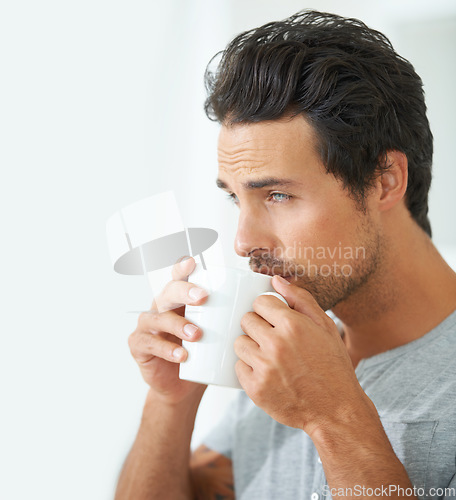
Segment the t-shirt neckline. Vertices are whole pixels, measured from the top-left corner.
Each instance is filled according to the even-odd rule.
[[[456,310],[455,310],[435,327],[427,333],[417,339],[402,345],[386,351],[360,360],[355,370],[356,374],[375,365],[389,361],[397,357],[422,347],[431,342],[456,324]]]

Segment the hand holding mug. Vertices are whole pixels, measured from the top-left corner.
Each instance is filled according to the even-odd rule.
[[[179,364],[187,359],[187,352],[182,346],[182,340],[192,343],[201,339],[203,332],[199,327],[184,317],[186,305],[203,305],[207,299],[207,292],[186,280],[195,267],[195,262],[193,258],[188,259],[174,265],[172,271],[172,279],[158,296],[154,299],[151,310],[140,314],[137,327],[129,338],[129,347],[145,381],[158,398],[162,398],[171,403],[176,403],[195,394],[201,397],[206,386],[192,382],[180,380],[178,376],[179,370]]]

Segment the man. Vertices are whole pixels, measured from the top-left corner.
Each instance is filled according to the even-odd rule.
[[[387,38],[358,21],[327,14],[304,11],[283,21],[272,23],[239,35],[228,46],[214,75],[208,71],[206,113],[221,124],[218,148],[219,167],[218,186],[227,191],[240,210],[235,246],[237,254],[248,257],[252,269],[274,275],[273,286],[288,302],[289,307],[273,296],[260,296],[241,321],[245,334],[236,340],[237,374],[244,389],[218,428],[207,437],[204,444],[190,456],[190,441],[195,417],[205,386],[178,379],[178,364],[187,358],[180,339],[196,341],[204,334],[184,318],[185,304],[205,304],[206,293],[186,281],[194,266],[193,258],[174,266],[172,280],[156,300],[150,313],[140,315],[136,331],[130,336],[130,349],[150,387],[139,432],[119,479],[117,499],[224,499],[328,498],[333,497],[456,498],[456,366],[456,276],[432,245],[427,199],[431,179],[432,137],[427,119],[421,81],[410,63],[395,53]],[[331,309],[341,321],[340,332],[326,312]]]

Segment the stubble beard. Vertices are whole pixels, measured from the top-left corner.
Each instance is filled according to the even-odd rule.
[[[317,270],[310,274],[295,271],[304,268],[299,262],[285,262],[266,255],[250,258],[250,266],[258,269],[265,268],[271,270],[273,274],[284,274],[292,276],[290,281],[294,284],[309,291],[324,311],[330,310],[340,303],[350,298],[354,293],[358,293],[372,280],[382,263],[384,251],[381,235],[368,220],[364,220],[360,226],[363,236],[361,244],[365,251],[362,259],[351,259],[349,263],[351,270],[350,276],[342,273],[331,273],[325,276],[321,271],[322,267],[315,263],[312,267]]]

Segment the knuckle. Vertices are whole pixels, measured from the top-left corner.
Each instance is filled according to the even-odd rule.
[[[285,359],[286,359],[287,349],[287,344],[285,340],[281,338],[277,338],[275,342],[270,346],[270,355],[272,360],[276,363],[278,363]]]
[[[138,320],[138,325],[141,329],[146,330],[151,328],[152,327],[157,326],[161,319],[161,314],[155,311],[148,311],[146,312],[142,312],[139,317]]]
[[[130,351],[131,355],[136,359],[144,351],[143,342],[143,341],[140,334],[139,336],[139,332],[135,331],[129,336],[128,340],[128,344]]]
[[[134,347],[136,344],[137,334],[136,336],[136,331],[129,335],[127,342],[128,342],[128,346],[131,352],[133,351]]]
[[[179,315],[173,311],[169,311],[167,314],[167,323],[168,327],[167,328],[168,332],[176,337],[187,340],[193,340],[195,333],[189,338],[184,332],[184,327],[188,324],[192,324],[186,318]]]
[[[239,381],[244,388],[248,389],[251,382],[250,378],[248,375],[245,363],[241,360],[238,360],[235,365],[235,371]]]
[[[282,330],[288,335],[294,332],[295,328],[296,328],[296,324],[295,320],[292,315],[288,314],[282,318],[281,325]]]
[[[255,368],[258,373],[260,377],[260,379],[264,380],[268,376],[269,370],[269,364],[265,359],[259,358],[257,361],[256,367]]]
[[[254,400],[257,403],[261,402],[262,398],[262,389],[261,385],[257,382],[254,382],[250,385],[249,390],[249,395],[253,401]]]
[[[162,316],[162,314],[158,312],[153,311],[149,313],[148,314],[147,323],[150,325],[154,325],[158,324],[161,320]]]
[[[235,339],[234,346],[235,353],[240,357],[245,353],[246,349],[246,339],[244,335],[241,335]]]
[[[147,314],[146,312],[143,312],[139,314],[138,319],[138,326],[142,326],[145,323]]]
[[[156,357],[161,357],[160,351],[162,339],[154,336],[149,336],[144,339],[143,343],[141,346],[141,353],[148,357],[152,355]]]
[[[257,296],[253,303],[254,308],[255,307],[263,305],[263,306],[267,306],[269,301],[270,301],[270,296],[260,295],[258,296]]]
[[[241,319],[241,327],[244,331],[249,329],[249,325],[251,324],[253,316],[256,313],[252,312],[247,312]]]
[[[168,360],[172,360],[174,359],[173,354],[174,350],[177,346],[176,347],[169,345],[165,345],[161,350],[161,357]]]

